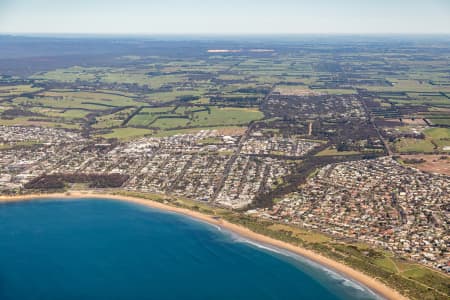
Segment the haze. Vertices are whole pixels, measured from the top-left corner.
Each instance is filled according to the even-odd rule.
[[[177,0],[155,1],[133,0],[124,1],[112,0],[80,0],[76,1],[62,0],[57,1],[47,0],[0,0],[0,33],[70,33],[145,34],[160,33],[164,34],[183,33],[206,34],[246,34],[251,33],[262,34],[291,33],[412,33],[428,34],[435,33],[450,33],[450,1],[446,0],[380,0],[376,1],[360,0],[318,0],[314,1],[296,0],[283,0],[279,1],[255,0],[240,1],[236,0],[220,1],[215,0],[205,1],[197,0],[187,1]]]

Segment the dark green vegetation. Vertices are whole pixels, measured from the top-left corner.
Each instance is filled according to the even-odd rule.
[[[77,184],[88,183],[90,188],[109,188],[120,187],[128,178],[128,176],[116,173],[110,174],[60,174],[42,175],[34,179],[26,184],[25,187],[27,189],[37,190],[52,189],[61,189],[65,188],[67,184]]]
[[[350,266],[382,281],[389,286],[393,287],[412,299],[448,299],[450,289],[447,276],[417,264],[393,257],[389,252],[375,249],[360,243],[356,244],[348,241],[336,240],[320,233],[273,222],[261,220],[235,212],[212,207],[196,202],[184,199],[178,199],[150,194],[127,192],[118,192],[122,195],[133,196],[147,199],[193,210],[208,214],[248,228],[255,232],[318,252],[323,255]]]
[[[245,128],[241,141],[256,133],[263,142],[273,137],[292,137],[316,141],[320,145],[302,158],[284,157],[275,153],[266,155],[280,159],[292,160],[293,170],[275,184],[273,190],[258,194],[254,205],[258,207],[272,206],[274,200],[294,191],[318,168],[333,163],[372,158],[383,155],[401,153],[420,153],[447,154],[450,146],[450,40],[446,38],[360,38],[336,37],[318,38],[306,37],[285,41],[253,39],[237,41],[159,41],[140,39],[111,40],[107,39],[70,40],[0,37],[0,125],[19,125],[59,127],[80,131],[85,137],[113,139],[128,139],[145,136],[157,137],[198,131],[204,129],[221,129],[229,135],[238,128]],[[384,281],[414,299],[449,299],[448,278],[431,270],[400,260],[380,251],[331,239],[322,235],[251,218],[238,213],[214,208],[199,203],[169,199],[173,204],[213,214],[261,233],[314,250],[352,266]],[[94,182],[96,178],[56,181],[55,186],[61,188],[71,184]],[[222,139],[204,139],[205,144],[221,144]],[[239,51],[208,51],[215,49],[230,49]],[[238,154],[229,151],[233,161]],[[86,49],[78,45],[89,45]]]
[[[109,40],[65,41],[50,38],[37,41],[25,38],[0,37],[1,52],[0,67],[0,125],[35,125],[82,129],[86,135],[123,138],[156,134],[160,136],[174,130],[212,128],[227,126],[241,126],[266,117],[280,116],[289,121],[297,112],[305,126],[314,121],[314,135],[335,130],[333,122],[342,120],[342,112],[349,110],[340,103],[332,103],[320,97],[341,96],[343,102],[360,101],[387,140],[391,139],[391,147],[401,152],[442,152],[445,146],[450,145],[446,139],[434,144],[419,141],[423,146],[408,148],[408,141],[402,142],[399,135],[384,134],[384,127],[411,126],[406,120],[421,120],[432,126],[448,127],[450,120],[449,40],[395,40],[372,38],[361,39],[337,38],[317,41],[304,37],[287,43],[273,40],[261,41],[173,42],[136,40],[131,43],[127,40],[113,42]],[[303,113],[295,105],[271,108],[266,101],[271,93],[276,97],[281,96],[293,103],[299,97],[310,97],[312,104],[330,104],[336,113],[333,120],[323,121],[324,111],[316,111],[312,105]],[[23,44],[40,45],[34,52],[27,52]],[[216,49],[241,49],[237,52],[211,51]],[[124,128],[142,128],[139,135]],[[342,149],[350,155],[362,149]],[[89,52],[78,46],[84,43],[90,44]],[[62,44],[70,50],[53,50]],[[333,155],[334,148],[319,155]],[[359,128],[365,125],[353,122],[352,126]],[[355,148],[351,141],[343,141],[351,148]]]
[[[425,39],[354,38],[336,37],[317,40],[305,37],[288,42],[275,40],[217,41],[195,41],[181,42],[134,40],[67,40],[0,37],[0,83],[0,125],[22,125],[60,127],[82,131],[85,136],[122,140],[145,136],[163,136],[194,132],[204,129],[250,128],[249,132],[261,131],[264,138],[293,136],[320,142],[321,146],[297,163],[296,173],[280,181],[273,192],[258,196],[257,206],[271,206],[273,198],[295,190],[318,167],[331,163],[397,153],[424,153],[445,154],[449,152],[450,93],[449,62],[450,43],[447,38]],[[23,46],[25,42],[36,46],[27,51]],[[79,44],[90,44],[90,50],[80,49]],[[235,52],[213,51],[218,49],[240,50]],[[63,45],[71,50],[53,50]]]

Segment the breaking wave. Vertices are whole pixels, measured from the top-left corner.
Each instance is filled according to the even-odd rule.
[[[260,249],[264,250],[280,255],[293,259],[299,262],[322,272],[326,273],[327,277],[336,283],[346,287],[351,288],[358,292],[371,294],[371,295],[380,300],[384,300],[385,299],[367,287],[356,281],[349,278],[344,275],[310,259],[300,255],[284,249],[279,248],[275,246],[269,245],[251,240],[241,236],[232,232],[229,232],[234,242],[245,243]]]

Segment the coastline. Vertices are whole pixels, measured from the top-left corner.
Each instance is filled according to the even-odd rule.
[[[363,285],[382,297],[386,299],[404,300],[409,299],[395,290],[389,287],[380,281],[350,267],[307,249],[284,242],[252,231],[245,227],[234,224],[222,219],[216,219],[212,216],[184,208],[177,207],[151,200],[141,198],[103,193],[98,193],[87,191],[50,194],[35,194],[12,196],[0,196],[0,203],[10,203],[38,199],[65,199],[88,198],[112,199],[145,206],[184,215],[222,228],[252,241],[258,242],[267,245],[286,250],[315,262]]]

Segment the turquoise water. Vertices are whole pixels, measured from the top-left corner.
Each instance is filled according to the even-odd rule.
[[[358,285],[303,259],[298,259],[287,253],[257,245],[212,226],[183,216],[123,202],[103,199],[68,200],[70,201],[41,200],[4,204],[0,204],[0,300],[55,299],[158,299],[212,299],[314,299],[318,300],[335,299],[376,299],[375,295]]]

